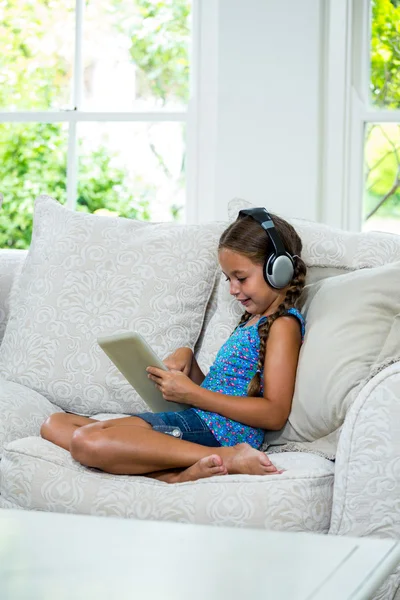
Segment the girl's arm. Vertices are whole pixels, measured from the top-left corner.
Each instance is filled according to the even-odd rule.
[[[226,417],[250,426],[265,429],[278,430],[282,428],[286,422],[290,412],[294,389],[299,352],[301,344],[301,334],[299,324],[294,317],[288,316],[277,319],[271,327],[266,347],[266,354],[264,366],[264,397],[246,397],[232,396],[214,392],[201,388],[190,381],[181,373],[164,373],[156,369],[157,374],[150,368],[153,373],[151,377],[159,386],[165,399],[179,401],[207,411],[218,413]]]

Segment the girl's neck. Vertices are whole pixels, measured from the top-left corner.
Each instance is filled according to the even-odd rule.
[[[267,308],[264,312],[253,316],[259,318],[260,318],[264,316],[269,316],[273,314],[277,311],[279,306],[284,302],[285,298],[285,294],[279,294],[275,299]]]

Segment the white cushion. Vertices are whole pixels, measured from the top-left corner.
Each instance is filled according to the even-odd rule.
[[[56,412],[60,412],[60,409],[51,403],[44,397],[38,393],[20,384],[0,379],[0,458],[1,460],[4,444],[23,437],[39,435],[41,426],[46,419],[52,414]]]
[[[306,337],[301,351],[291,414],[285,428],[280,432],[267,432],[265,439],[266,444],[276,444],[318,440],[326,436],[330,439],[338,438],[330,435],[341,426],[348,408],[360,388],[374,372],[396,356],[394,345],[398,326],[400,307],[400,254],[400,236],[378,232],[356,233],[332,228],[324,224],[288,219],[298,232],[303,242],[302,256],[308,267],[307,275],[308,289],[308,299],[303,311],[306,318]],[[236,218],[239,210],[255,206],[237,197],[229,203],[229,216],[231,220]],[[331,442],[333,454],[335,444]]]
[[[3,459],[0,464],[1,492],[4,499],[25,509],[124,517],[154,520],[166,520],[193,523],[327,533],[330,522],[334,469],[333,463],[320,457],[302,453],[285,453],[270,456],[276,465],[286,471],[280,475],[264,476],[234,475],[214,477],[197,481],[173,485],[145,477],[114,475],[102,473],[94,469],[87,469],[72,459],[70,453],[40,438],[26,438],[11,443],[6,447]]]
[[[265,440],[280,443],[290,441],[311,441],[324,437],[341,426],[350,405],[354,400],[360,388],[365,384],[377,360],[384,360],[382,353],[396,317],[400,312],[400,263],[390,263],[380,267],[359,270],[351,273],[327,279],[308,287],[303,313],[306,319],[306,333],[299,360],[292,408],[288,423],[281,433],[267,432]]]
[[[50,198],[40,196],[36,202],[32,243],[16,287],[8,323],[0,351],[0,373],[4,377],[32,388],[65,410],[89,415],[101,411],[130,413],[147,408],[96,343],[98,335],[127,330],[139,331],[162,358],[179,346],[193,347],[200,333],[206,307],[214,282],[217,265],[216,247],[223,225],[218,223],[201,226],[168,224],[151,224],[119,218],[114,219],[69,211]]]
[[[27,253],[25,250],[1,249],[0,252],[0,341],[1,343],[8,320],[10,303],[12,303],[11,295],[12,285],[16,282],[25,260]]]

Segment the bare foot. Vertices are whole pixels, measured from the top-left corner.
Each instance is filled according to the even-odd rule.
[[[266,454],[253,448],[249,444],[243,443],[230,448],[226,448],[227,452],[226,457],[224,454],[224,462],[229,474],[245,474],[258,475],[277,474],[282,473],[271,462]]]
[[[196,480],[213,476],[222,475],[226,475],[228,471],[223,462],[223,459],[217,455],[211,455],[201,459],[191,466],[186,469],[178,471],[161,472],[150,474],[149,476],[168,483],[179,483]]]

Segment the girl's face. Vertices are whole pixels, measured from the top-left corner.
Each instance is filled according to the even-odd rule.
[[[223,247],[219,252],[219,260],[222,270],[230,284],[230,293],[245,307],[246,311],[252,314],[261,314],[274,312],[285,296],[285,290],[275,290],[266,283],[263,274],[263,266],[252,262],[248,257]]]

